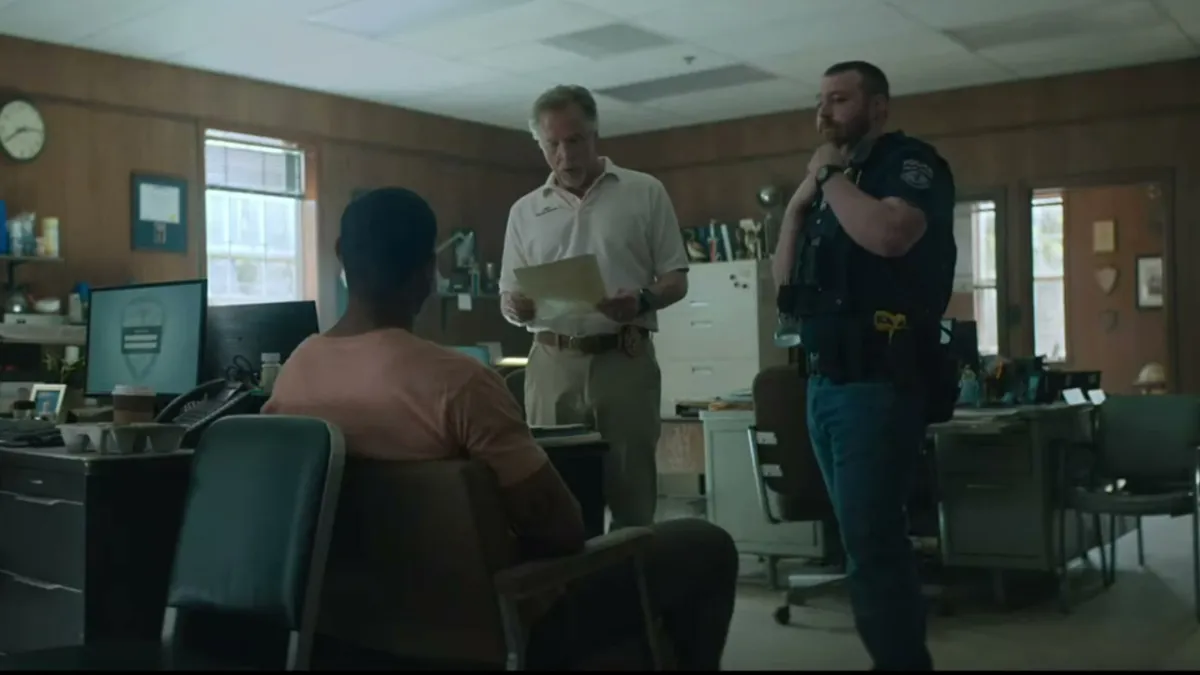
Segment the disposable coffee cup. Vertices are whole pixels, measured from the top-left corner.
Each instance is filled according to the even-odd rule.
[[[154,420],[156,398],[153,388],[125,385],[116,385],[112,391],[113,405],[113,422],[118,425],[153,422]]]

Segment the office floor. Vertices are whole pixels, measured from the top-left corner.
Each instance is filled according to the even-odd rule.
[[[1136,544],[1132,533],[1120,541],[1117,583],[1107,590],[1080,600],[1070,615],[1060,614],[1052,601],[1024,609],[1003,611],[982,606],[965,607],[954,617],[932,617],[930,627],[930,644],[938,670],[1067,670],[1200,669],[1200,628],[1192,614],[1189,519],[1156,519],[1145,521],[1146,568],[1136,566]],[[810,608],[793,608],[792,626],[778,626],[771,617],[781,595],[767,589],[751,568],[741,590],[724,663],[725,670],[865,670],[870,664],[855,634],[849,608],[841,596],[818,601]]]

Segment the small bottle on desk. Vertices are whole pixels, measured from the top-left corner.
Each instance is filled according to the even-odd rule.
[[[280,354],[276,353],[265,353],[261,355],[261,362],[260,389],[267,394],[271,394],[275,382],[281,369]]]

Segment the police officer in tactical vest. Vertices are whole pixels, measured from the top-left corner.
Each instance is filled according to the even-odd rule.
[[[905,514],[928,422],[948,417],[956,391],[953,372],[946,370],[941,319],[950,298],[956,253],[952,224],[955,189],[949,166],[930,145],[899,132],[883,133],[889,106],[889,85],[881,69],[863,61],[832,65],[823,76],[816,123],[824,144],[813,153],[805,180],[788,205],[774,261],[781,316],[798,323],[808,379],[807,418],[812,444],[835,510],[847,559],[849,589],[859,634],[878,670],[931,670],[933,665],[926,644],[926,616]]]

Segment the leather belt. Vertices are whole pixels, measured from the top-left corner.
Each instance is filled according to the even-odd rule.
[[[622,347],[621,335],[617,333],[582,336],[568,336],[546,331],[535,333],[535,340],[540,344],[563,350],[569,350],[591,355],[604,353],[618,349]],[[648,338],[649,330],[640,327],[626,326],[624,330],[635,330],[644,338]]]

